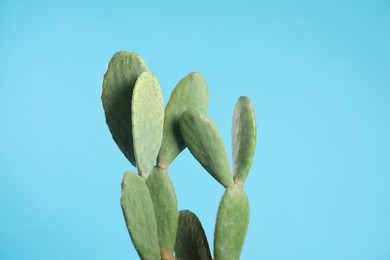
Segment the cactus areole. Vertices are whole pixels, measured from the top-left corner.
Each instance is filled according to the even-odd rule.
[[[101,97],[107,124],[113,139],[129,162],[137,168],[136,172],[125,171],[122,181],[122,190],[120,202],[128,231],[133,244],[140,258],[147,260],[171,259],[192,260],[239,260],[242,251],[249,221],[249,202],[244,187],[253,160],[257,133],[254,109],[249,97],[239,97],[233,112],[232,139],[233,165],[231,170],[224,142],[216,125],[206,113],[208,105],[208,86],[202,75],[197,72],[190,73],[178,82],[173,90],[165,108],[161,88],[155,75],[150,71],[141,57],[134,53],[122,51],[114,54],[104,75]],[[217,213],[214,234],[214,251],[212,255],[202,225],[196,214],[188,210],[178,210],[176,194],[168,172],[169,166],[186,147],[191,154],[214,179],[225,188]]]

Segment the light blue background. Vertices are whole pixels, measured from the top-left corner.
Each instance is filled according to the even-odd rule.
[[[208,112],[220,129],[230,154],[231,117],[236,100],[240,95],[249,96],[254,104],[258,125],[258,143],[253,165],[246,187],[251,205],[251,221],[241,259],[294,260],[390,260],[390,244],[390,1],[175,1],[0,1],[0,259],[138,259],[126,230],[119,203],[121,175],[126,170],[134,170],[115,145],[106,126],[100,99],[102,78],[109,60],[115,51],[126,50],[140,54],[160,81],[166,102],[176,83],[190,71],[200,71],[208,81],[210,102]],[[180,209],[188,208],[196,212],[204,225],[209,241],[212,241],[216,212],[223,190],[186,151],[176,159],[170,170],[172,180],[176,188]]]

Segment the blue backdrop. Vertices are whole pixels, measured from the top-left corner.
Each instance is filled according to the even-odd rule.
[[[102,78],[112,54],[122,49],[139,53],[160,81],[166,102],[175,84],[190,71],[200,71],[208,81],[210,102],[208,113],[220,129],[230,155],[231,121],[234,105],[240,95],[249,96],[254,104],[258,126],[258,143],[253,165],[246,186],[251,206],[251,221],[241,259],[294,260],[390,260],[390,72],[390,2],[386,0],[362,1],[178,1],[22,1],[0,0],[0,260],[40,259],[138,259],[126,229],[119,203],[121,175],[126,170],[134,170],[115,145],[106,126],[100,98]],[[205,228],[211,247],[216,213],[223,190],[185,150],[169,169],[176,189],[180,209],[188,208],[197,213]]]

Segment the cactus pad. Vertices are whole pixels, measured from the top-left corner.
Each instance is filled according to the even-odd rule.
[[[137,168],[140,175],[146,178],[150,174],[155,162],[161,145],[162,137],[164,114],[164,108],[162,92],[156,77],[150,71],[144,71],[138,78],[135,84],[132,101],[132,125],[133,133],[134,151]]]
[[[107,124],[114,140],[127,159],[135,166],[135,160],[134,155],[131,122],[131,104],[134,86],[137,78],[141,73],[148,70],[148,69],[143,60],[139,56],[134,53],[126,52],[119,52],[114,55],[110,61],[106,72],[103,81],[102,93],[101,97],[105,114]]]
[[[158,164],[163,167],[166,168],[173,160],[185,147],[185,145],[180,133],[179,124],[179,120],[183,112],[188,109],[195,108],[205,112],[208,104],[208,90],[206,82],[200,73],[193,72],[189,74],[180,81],[174,89],[168,102],[165,111],[163,139],[158,158]]]
[[[223,260],[227,259],[232,260],[239,260],[246,234],[249,221],[249,203],[245,192],[241,185],[235,184],[226,190],[221,200],[218,211],[215,229],[214,240],[214,256],[215,260]]]
[[[188,210],[183,210],[179,212],[179,225],[176,242],[175,249],[176,256],[178,260],[212,260],[209,247],[206,236],[200,221],[195,214]]]
[[[159,246],[158,242],[157,231],[152,202],[149,192],[144,179],[136,174],[130,172],[126,172],[123,177],[122,184],[121,205],[127,227],[132,241],[141,259],[160,260]]]
[[[180,130],[186,145],[192,154],[209,173],[219,182],[226,187],[233,183],[233,179],[231,175],[229,162],[224,143],[216,125],[211,120],[209,117],[199,110],[191,109],[184,112],[180,120]]]
[[[233,175],[235,176],[235,180],[243,184],[247,178],[252,162],[254,154],[256,143],[256,125],[254,109],[250,100],[248,97],[240,97],[237,102],[234,111],[233,115],[232,138],[233,164]]]
[[[176,237],[178,222],[178,216],[177,201],[173,185],[166,171],[158,168],[154,167],[146,182],[148,188],[153,202],[154,209],[157,226],[157,230],[160,247],[160,253],[162,258],[169,258],[173,256],[173,253]]]

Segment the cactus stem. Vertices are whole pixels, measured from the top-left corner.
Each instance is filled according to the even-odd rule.
[[[156,166],[158,169],[167,170],[169,165],[165,162],[163,161],[159,161],[157,165]]]
[[[239,184],[237,185],[242,186],[244,185],[240,185],[241,184],[237,181],[236,183],[236,180],[233,180],[232,182],[225,185],[224,184],[225,189],[229,189],[235,185],[235,184]]]
[[[160,250],[161,260],[176,260],[176,257],[174,256],[170,253],[166,251],[162,250]]]
[[[234,183],[235,184],[241,187],[242,188],[244,187],[244,183],[239,180],[241,179],[237,176],[235,176],[233,177]],[[234,184],[230,184],[229,187],[230,187]]]

